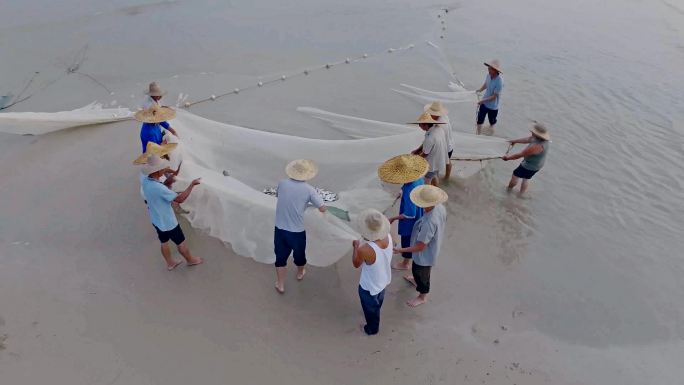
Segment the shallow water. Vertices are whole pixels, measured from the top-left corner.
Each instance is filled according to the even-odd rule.
[[[385,55],[199,105],[192,111],[209,118],[265,130],[315,137],[337,138],[335,131],[294,111],[297,106],[311,106],[340,113],[398,122],[414,118],[417,106],[389,90],[402,82],[428,89],[447,91],[447,66],[471,89],[480,86],[484,73],[482,61],[496,56],[503,61],[505,85],[497,134],[507,137],[524,136],[532,118],[545,122],[552,131],[553,143],[545,169],[535,177],[528,200],[506,193],[503,187],[515,163],[497,162],[473,180],[450,184],[450,255],[462,270],[494,280],[503,297],[515,302],[532,329],[552,342],[577,347],[575,356],[597,357],[595,366],[575,369],[584,382],[601,378],[604,383],[664,383],[683,374],[675,364],[684,351],[684,263],[681,219],[684,215],[684,172],[680,166],[684,152],[682,109],[684,78],[678,73],[684,61],[684,1],[543,1],[539,0],[456,2],[446,18],[446,37],[442,40],[437,10],[443,3],[297,1],[293,2],[155,1],[7,1],[0,6],[1,93],[19,93],[35,71],[41,72],[27,92],[34,95],[12,111],[54,111],[79,107],[95,100],[115,105],[135,106],[148,80],[159,80],[170,92],[166,100],[173,102],[181,91],[194,100],[328,62],[410,43],[419,44],[414,51]],[[475,116],[471,105],[452,108],[451,119],[467,130]],[[443,46],[448,62],[422,43],[428,38]],[[603,359],[631,369],[619,374],[600,367]],[[66,73],[66,69],[82,59],[78,70],[95,78],[102,86],[84,75]],[[2,149],[16,139],[3,136]]]

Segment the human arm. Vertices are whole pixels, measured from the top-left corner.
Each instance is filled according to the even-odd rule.
[[[407,253],[411,253],[422,252],[427,246],[427,244],[419,241],[414,245],[409,247],[402,248],[400,247],[394,247],[393,250],[394,254]]]
[[[175,129],[172,128],[170,124],[166,121],[164,121],[159,123],[163,128],[167,130],[175,136],[178,137],[178,135]]]
[[[200,178],[197,178],[192,181],[189,186],[174,199],[173,202],[180,204],[184,202],[189,196],[195,186],[200,184]]]
[[[512,145],[517,144],[524,144],[531,143],[532,139],[532,135],[528,137],[517,139],[511,140],[508,142]]]
[[[375,253],[371,247],[367,244],[360,246],[360,243],[357,239],[352,242],[353,249],[352,262],[354,267],[359,268],[364,261],[367,265],[371,265],[375,263]]]
[[[310,188],[310,193],[309,202],[315,206],[319,211],[319,212],[323,213],[327,211],[327,209],[322,198],[318,193],[313,187],[309,186]]]
[[[423,145],[420,145],[420,146],[411,152],[411,154],[416,155],[420,155],[422,153]]]
[[[541,153],[543,150],[543,146],[540,144],[534,144],[527,147],[522,151],[518,153],[510,155],[504,155],[501,159],[505,160],[505,161],[517,159]]]
[[[475,91],[478,93],[480,93],[486,89],[486,81],[480,88]]]

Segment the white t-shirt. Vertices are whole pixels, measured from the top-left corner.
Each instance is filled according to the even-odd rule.
[[[450,123],[449,117],[446,115],[439,117],[438,121],[443,122],[446,124],[441,125],[445,132],[449,152],[453,151],[454,147],[453,137],[452,132],[452,127]]]
[[[429,171],[432,172],[444,173],[446,170],[446,165],[448,162],[448,146],[446,140],[445,130],[441,126],[443,125],[435,125],[426,132],[422,151],[427,155],[426,159],[429,164]]]
[[[148,109],[155,105],[161,107],[161,103],[157,101],[156,101],[150,96],[146,96],[144,100],[141,105],[141,108],[144,109]]]

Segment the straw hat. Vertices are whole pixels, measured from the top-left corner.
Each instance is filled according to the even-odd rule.
[[[166,94],[156,82],[153,82],[149,84],[148,90],[144,92],[146,95],[153,96],[162,96]]]
[[[384,239],[390,233],[390,224],[388,219],[382,213],[375,209],[367,209],[359,214],[356,220],[358,229],[360,233],[366,240],[373,241]]]
[[[140,122],[149,123],[158,123],[172,119],[175,117],[176,113],[172,108],[166,107],[152,106],[151,108],[144,110],[139,111],[135,113],[134,118]]]
[[[498,59],[493,59],[485,63],[484,61],[484,64],[485,66],[490,67],[497,71],[497,72],[502,73],[501,67],[500,63]]]
[[[448,114],[448,111],[443,105],[440,101],[436,101],[432,103],[424,106],[424,112],[428,113],[432,116],[444,116]]]
[[[545,125],[539,122],[534,122],[533,127],[530,131],[533,135],[539,138],[546,140],[550,140],[550,135]]]
[[[134,160],[133,164],[139,165],[146,164],[149,157],[154,156],[161,157],[168,154],[172,151],[177,147],[177,143],[169,143],[160,145],[156,143],[152,142],[148,142],[147,144],[145,153],[144,153]]]
[[[417,155],[403,154],[394,157],[384,162],[378,169],[378,177],[384,182],[395,184],[402,184],[412,182],[424,176],[427,172],[429,168],[429,164],[426,159]]]
[[[149,175],[164,169],[170,168],[170,162],[167,161],[155,155],[149,157],[147,163],[142,166],[141,171],[144,175]]]
[[[444,122],[440,122],[433,119],[429,113],[425,112],[423,112],[415,122],[411,122],[407,124],[444,124]]]
[[[292,161],[287,165],[285,170],[287,175],[292,179],[300,181],[306,181],[311,179],[315,177],[318,172],[318,167],[312,160],[300,159]]]
[[[442,203],[448,200],[448,196],[445,191],[437,187],[430,185],[422,185],[413,189],[410,194],[410,198],[413,203],[419,207],[424,208],[428,207],[432,207]]]

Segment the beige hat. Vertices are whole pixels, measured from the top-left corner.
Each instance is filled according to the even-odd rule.
[[[440,101],[436,101],[432,103],[424,106],[424,112],[428,112],[431,116],[444,116],[448,114],[448,110],[446,109]]]
[[[403,154],[394,157],[384,162],[378,169],[378,177],[384,182],[395,184],[402,184],[412,182],[424,176],[427,172],[429,168],[429,164],[426,159],[417,155]]]
[[[390,224],[388,218],[376,209],[368,209],[361,212],[356,219],[358,229],[360,233],[366,240],[373,241],[384,239],[390,233]]]
[[[539,122],[534,122],[533,127],[530,131],[533,135],[539,138],[546,140],[550,140],[550,135],[545,125]]]
[[[300,181],[306,181],[311,179],[315,177],[318,172],[318,167],[312,160],[300,159],[292,161],[287,165],[285,170],[287,175],[292,179]]]
[[[166,94],[166,92],[162,91],[160,87],[156,82],[153,82],[149,84],[149,86],[148,90],[144,92],[146,95],[153,96],[162,96]]]
[[[429,113],[425,112],[423,112],[415,122],[411,122],[407,124],[444,124],[444,122],[440,122],[433,119]]]
[[[490,67],[497,71],[497,72],[502,73],[501,67],[500,63],[498,59],[493,59],[488,62],[484,62],[484,65],[488,67]]]
[[[148,158],[147,163],[142,166],[141,171],[144,175],[149,175],[159,171],[170,167],[170,162],[167,161],[157,156],[153,155]]]
[[[410,198],[413,203],[419,207],[425,208],[428,207],[432,207],[447,201],[448,197],[447,193],[443,190],[439,188],[432,185],[422,185],[413,189],[410,194]]]
[[[148,157],[154,156],[161,157],[168,154],[172,151],[177,147],[177,143],[169,143],[160,145],[156,143],[152,142],[148,142],[147,144],[145,153],[136,158],[133,163],[137,165],[141,165],[147,163]]]
[[[172,108],[166,107],[152,106],[151,108],[144,110],[139,111],[135,113],[134,118],[140,122],[149,123],[158,123],[172,119],[175,117],[176,113]]]

